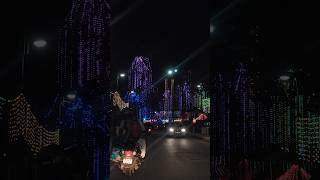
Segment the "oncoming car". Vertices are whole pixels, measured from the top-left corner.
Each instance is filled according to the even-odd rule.
[[[175,122],[171,124],[168,127],[168,134],[171,136],[185,136],[187,133],[187,128],[182,124],[184,123],[179,122]]]

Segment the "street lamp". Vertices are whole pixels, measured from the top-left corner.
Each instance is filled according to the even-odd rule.
[[[25,40],[24,38],[23,57],[21,66],[21,74],[22,88],[23,86],[24,79],[25,77],[24,78],[25,71],[25,61],[27,56],[29,56],[30,52],[30,42]],[[42,48],[46,46],[47,44],[46,40],[42,39],[36,39],[38,40],[34,40],[33,43],[34,47],[38,48]]]
[[[173,121],[174,113],[174,78],[172,77],[171,82],[171,92],[170,90],[171,98],[171,106],[172,104],[171,110],[171,112],[172,110],[171,115]],[[169,69],[167,72],[168,75],[171,76],[173,76],[176,72],[177,74],[178,70],[176,67],[175,69],[171,70],[173,69]]]
[[[203,110],[203,106],[202,102],[204,89],[203,90],[203,85],[202,84],[198,84],[196,87],[198,88],[197,95],[197,96],[199,100],[196,101],[198,101],[197,104],[201,107],[198,107],[202,109],[200,110]]]
[[[48,43],[44,40],[42,39],[38,39],[34,41],[33,44],[34,46],[38,48],[42,48],[46,46],[47,44]]]
[[[124,78],[126,76],[125,73],[121,73],[117,75],[117,90],[119,87],[119,80],[120,78]]]
[[[281,75],[279,79],[283,81],[287,81],[291,78],[287,75],[282,75],[282,77]]]
[[[77,94],[75,90],[73,90],[69,92],[65,95],[65,97],[69,102],[75,100],[77,96]]]

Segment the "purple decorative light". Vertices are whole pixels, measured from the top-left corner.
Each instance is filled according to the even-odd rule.
[[[150,63],[148,57],[138,56],[134,58],[134,59],[129,70],[129,91],[133,91],[138,93],[140,98],[139,103],[139,118],[142,119],[146,117],[150,117],[150,114],[148,100],[152,91],[152,71]]]
[[[107,144],[109,140],[107,136],[108,120],[107,113],[110,99],[107,98],[109,93],[108,85],[109,73],[109,38],[110,8],[110,0],[73,0],[70,11],[65,19],[64,26],[60,29],[60,34],[58,56],[58,87],[61,92],[65,92],[68,89],[73,89],[81,91],[89,89],[90,93],[81,94],[85,100],[84,103],[88,105],[90,112],[85,110],[83,112],[86,121],[91,122],[95,126],[87,130],[85,125],[81,126],[82,136],[86,137],[86,142],[84,145],[88,152],[90,163],[89,165],[90,169],[90,179],[98,180],[107,179],[109,172],[108,150],[109,148]],[[98,144],[96,139],[100,139],[102,143]],[[68,122],[63,120],[62,125]],[[89,131],[94,133],[90,135]],[[84,122],[78,122],[83,124]],[[66,126],[61,127],[68,128]]]
[[[129,83],[129,88],[130,90],[134,90],[138,89],[143,90],[150,89],[150,88],[152,84],[152,72],[149,60],[148,58],[140,56],[136,56],[138,57],[135,57],[133,62],[129,71],[129,78],[130,76]]]
[[[60,89],[84,87],[89,82],[96,82],[105,85],[107,78],[107,62],[106,58],[108,58],[107,46],[109,40],[108,35],[109,35],[108,28],[110,20],[110,2],[107,0],[74,0],[72,3],[72,8],[65,20],[65,24],[61,30],[60,44],[58,54],[58,83]]]

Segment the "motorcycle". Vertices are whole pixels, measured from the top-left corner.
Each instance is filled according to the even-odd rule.
[[[141,153],[141,151],[139,145],[135,144],[134,146],[131,142],[131,144],[127,144],[122,146],[121,148],[115,149],[114,150],[115,154],[112,159],[113,159],[113,162],[117,164],[119,168],[125,175],[131,176],[135,173],[134,172],[138,170],[142,162]]]
[[[134,173],[134,172],[138,170],[141,164],[141,160],[138,154],[135,150],[129,149],[128,149],[121,152],[121,157],[120,168],[122,172],[126,175],[132,176]]]

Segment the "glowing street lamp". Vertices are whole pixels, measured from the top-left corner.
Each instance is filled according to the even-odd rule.
[[[66,100],[71,101],[75,100],[77,96],[77,92],[74,90],[72,90],[68,92],[65,96]]]
[[[201,88],[201,85],[199,84],[198,83],[197,88]]]
[[[119,78],[123,78],[127,75],[125,73],[121,73],[117,75],[117,88],[119,88]]]
[[[46,46],[47,45],[47,41],[46,41],[42,39],[38,39],[34,41],[33,44],[34,46],[38,48],[42,48]]]
[[[291,78],[287,75],[282,75],[282,77],[281,75],[279,79],[283,81],[287,81]]]
[[[174,113],[174,104],[173,106],[174,102],[174,98],[173,99],[172,97],[174,97],[174,81],[174,77],[170,77],[172,78],[171,81],[171,91],[170,91],[172,100],[171,99],[172,106],[171,115],[173,119]],[[167,72],[168,75],[170,76],[174,76],[174,74],[178,72],[178,70],[176,67],[175,69],[171,70],[173,69],[169,69]]]
[[[25,68],[25,62],[28,55],[29,57],[30,51],[30,41],[28,41],[25,39],[24,38],[23,56],[21,66],[21,75],[22,87],[20,88],[23,88],[24,84]],[[47,41],[43,39],[36,39],[38,40],[34,40],[32,44],[34,45],[34,47],[38,48],[42,48],[46,46],[47,45]]]

